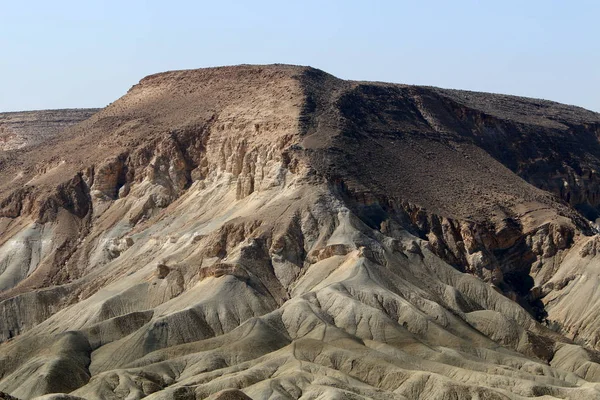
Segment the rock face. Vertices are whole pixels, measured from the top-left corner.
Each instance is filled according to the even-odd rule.
[[[51,110],[16,112],[0,113],[0,151],[4,151],[16,149],[41,143],[55,136],[65,129],[87,119],[101,109],[61,109],[59,110]]]
[[[593,223],[598,206],[593,171],[600,170],[599,115],[585,110],[539,100],[391,84],[343,81],[313,68],[276,65],[230,67],[162,73],[145,78],[121,99],[43,144],[0,152],[0,391],[19,398],[156,399],[332,398],[419,399],[600,398],[599,238]]]

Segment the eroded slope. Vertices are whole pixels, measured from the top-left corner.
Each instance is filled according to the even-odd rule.
[[[526,111],[538,101],[521,99],[524,105],[510,105],[514,98],[387,84],[342,81],[315,69],[287,66],[242,66],[158,74],[144,79],[125,96],[48,145],[8,151],[0,175],[0,339],[0,390],[24,399],[59,392],[87,398],[244,398],[489,398],[600,398],[596,301],[597,238],[590,223],[565,202],[521,179],[530,177],[506,161],[496,148],[523,150],[528,144],[509,146],[507,140],[531,133],[561,136],[585,119],[581,134],[587,136],[600,119],[598,115],[548,102],[549,116]],[[578,165],[594,165],[595,149],[580,149]],[[518,165],[543,161],[521,152]],[[550,164],[547,181],[560,179]],[[566,129],[553,125],[558,115]],[[547,152],[543,139],[538,151]]]

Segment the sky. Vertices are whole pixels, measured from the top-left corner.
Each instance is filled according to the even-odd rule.
[[[230,0],[196,1],[160,0],[16,1],[0,0],[0,111],[64,108],[103,107],[121,96],[144,76],[162,71],[225,65],[283,63],[313,66],[345,79],[382,81],[511,94],[552,100],[600,111],[600,0],[480,0],[312,1],[242,1]]]

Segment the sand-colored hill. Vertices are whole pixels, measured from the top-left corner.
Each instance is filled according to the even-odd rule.
[[[600,399],[600,313],[598,236],[593,222],[600,206],[596,185],[600,168],[600,114],[541,100],[392,84],[344,81],[313,68],[274,65],[229,67],[161,73],[144,78],[123,97],[90,118],[39,144],[0,152],[0,391],[19,398],[156,399],[418,399]]]

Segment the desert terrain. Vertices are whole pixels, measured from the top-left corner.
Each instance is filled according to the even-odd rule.
[[[596,221],[600,215],[600,114],[577,107],[522,97],[377,82],[344,81],[314,68],[287,65],[241,66],[164,72],[143,78],[122,97],[101,110],[0,114],[0,155],[0,392],[19,399],[524,399],[600,399],[600,241]]]

